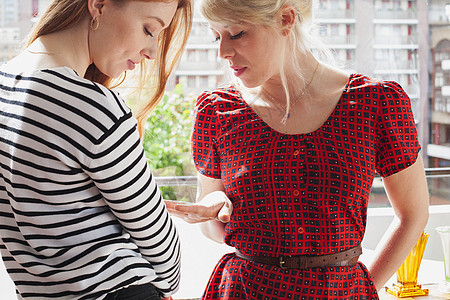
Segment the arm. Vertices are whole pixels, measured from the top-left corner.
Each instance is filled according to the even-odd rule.
[[[198,180],[199,180],[196,204],[192,204],[166,200],[166,205],[171,213],[176,216],[181,218],[189,223],[200,223],[202,231],[207,237],[219,243],[223,243],[225,232],[224,228],[226,223],[230,221],[231,214],[233,209],[233,205],[225,193],[225,190],[221,179],[215,179],[199,174],[198,175]]]
[[[103,135],[100,143],[93,147],[93,158],[90,162],[88,172],[104,199],[111,212],[126,232],[130,235],[130,240],[137,246],[142,257],[149,261],[158,278],[152,282],[164,295],[168,296],[178,289],[180,274],[180,244],[177,231],[163,202],[159,189],[149,168],[146,161],[143,148],[138,134],[135,128],[135,121],[129,113],[117,121],[112,128]]]
[[[374,259],[368,267],[376,287],[379,291],[387,281],[391,277],[404,261],[422,233],[428,219],[428,212],[429,200],[427,184],[422,160],[419,156],[415,163],[411,166],[395,174],[383,179],[386,191],[395,213],[395,217],[393,222],[383,237],[376,249]]]

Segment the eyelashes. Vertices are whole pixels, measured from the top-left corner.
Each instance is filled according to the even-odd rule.
[[[237,34],[230,37],[230,39],[238,39],[242,37],[244,33],[243,29],[242,31]]]
[[[243,30],[238,33],[238,34],[230,36],[230,39],[233,40],[241,38],[244,34],[245,33]],[[217,36],[213,42],[219,42],[221,38],[219,37],[221,36]]]
[[[145,27],[144,28],[144,32],[148,35],[152,37],[154,37],[152,33]]]

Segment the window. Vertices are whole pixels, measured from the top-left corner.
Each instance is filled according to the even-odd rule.
[[[314,33],[323,39],[325,43],[332,46],[338,64],[350,72],[359,72],[383,80],[394,80],[400,83],[410,97],[418,126],[424,135],[421,140],[426,166],[430,168],[449,166],[449,162],[437,149],[444,146],[446,151],[450,151],[449,131],[450,107],[450,33],[442,31],[450,26],[450,0],[318,0],[317,16],[321,23]],[[227,62],[217,57],[217,44],[212,43],[213,38],[206,22],[196,15],[189,45],[185,51],[170,88],[179,82],[187,94],[195,94],[228,81]],[[19,41],[24,38],[25,33],[9,28],[0,28],[0,40],[13,42],[0,45],[0,61],[6,61],[14,55]],[[431,35],[428,39],[420,36],[417,29],[425,26],[417,16],[418,6],[423,10],[425,1],[429,10],[428,28]],[[11,19],[13,15],[18,15],[18,0],[2,0],[4,5],[0,7],[0,16]],[[29,0],[29,11],[34,18],[49,4],[50,0]],[[436,41],[433,50],[428,43],[432,38],[434,29],[438,29],[443,41]],[[425,77],[421,68],[425,68],[429,73]],[[428,55],[428,58],[419,57],[419,53]],[[450,186],[448,177],[446,183],[439,186]],[[362,30],[360,22],[367,27]],[[446,194],[450,199],[450,188]],[[424,107],[430,111],[423,111]]]

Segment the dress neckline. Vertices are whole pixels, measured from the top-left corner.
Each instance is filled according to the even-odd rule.
[[[242,94],[237,88],[236,90],[238,98],[240,99],[251,112],[254,115],[268,128],[274,133],[284,136],[296,136],[300,137],[305,136],[309,136],[313,135],[319,131],[321,131],[335,114],[337,109],[341,105],[343,96],[348,90],[350,84],[352,80],[357,74],[353,73],[348,76],[347,81],[341,94],[335,106],[324,122],[316,129],[312,131],[305,133],[287,133],[281,132],[273,128],[262,119],[254,110],[244,99]]]

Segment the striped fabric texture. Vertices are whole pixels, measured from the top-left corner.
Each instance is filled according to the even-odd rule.
[[[0,71],[0,251],[7,270],[16,286],[18,297],[26,299],[102,299],[110,292],[135,284],[151,283],[160,290],[162,296],[168,296],[178,290],[180,271],[180,245],[177,231],[166,209],[158,188],[147,164],[136,126],[136,121],[128,107],[118,94],[100,85],[79,77],[73,69],[64,67],[17,74]]]

